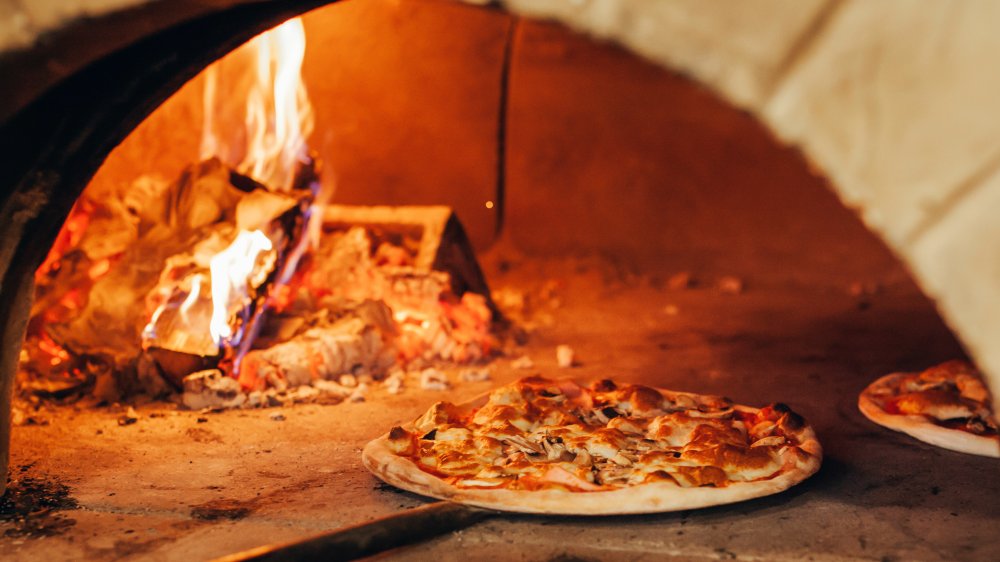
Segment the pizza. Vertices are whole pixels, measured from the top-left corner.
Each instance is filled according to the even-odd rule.
[[[782,403],[759,409],[732,403],[729,399],[602,380],[585,387],[569,380],[553,380],[536,376],[521,379],[464,404],[438,402],[411,424],[395,427],[365,447],[362,458],[367,469],[389,484],[422,495],[501,510],[530,513],[600,515],[675,511],[735,502],[776,493],[797,484],[818,470],[823,452],[814,432],[801,417]]]
[[[875,381],[861,392],[858,402],[859,410],[873,422],[893,430],[902,432],[933,445],[960,452],[1000,458],[1000,439],[997,422],[991,408],[990,393],[977,369],[966,361],[954,360],[935,366],[918,373],[896,373],[887,375]]]

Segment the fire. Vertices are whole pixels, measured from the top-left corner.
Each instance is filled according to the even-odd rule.
[[[195,275],[192,279],[190,292],[179,308],[179,311],[182,316],[186,316],[189,310],[197,303],[200,296],[201,287],[203,279],[203,275]]]
[[[49,293],[33,318],[34,346],[23,360],[35,372],[71,374],[82,384],[92,375],[86,361],[98,361],[109,373],[126,364],[135,382],[157,395],[165,386],[185,389],[184,405],[195,408],[203,389],[236,393],[294,388],[324,381],[303,393],[338,393],[347,388],[362,398],[366,384],[388,374],[391,367],[440,360],[468,363],[486,358],[493,347],[490,307],[480,294],[453,294],[450,273],[416,264],[425,246],[423,235],[391,233],[387,239],[360,226],[328,234],[322,218],[333,189],[320,190],[320,168],[307,149],[314,118],[301,75],[305,46],[303,24],[297,18],[259,36],[205,71],[202,161],[190,167],[175,181],[138,190],[154,202],[155,213],[139,213],[133,200],[116,191],[78,203],[36,278]],[[111,244],[85,243],[103,235],[119,232]],[[241,86],[232,89],[222,80],[231,70]],[[98,323],[117,327],[106,335],[89,329]],[[261,393],[225,404],[260,403]]]
[[[273,246],[269,238],[261,231],[242,231],[228,248],[213,257],[210,263],[211,281],[211,288],[213,307],[209,330],[213,339],[218,344],[232,337],[233,333],[230,323],[231,309],[238,308],[249,298],[248,291],[249,282],[256,268],[260,254],[271,251]]]
[[[313,112],[301,74],[306,45],[304,28],[300,18],[295,18],[256,37],[247,45],[256,51],[254,69],[255,79],[248,95],[245,118],[246,142],[242,160],[234,165],[237,170],[276,190],[291,190],[297,169],[309,160],[307,139],[313,128]],[[205,121],[201,151],[201,158],[221,157],[225,161],[224,144],[215,132],[216,100],[219,68],[215,64],[207,69],[204,94],[204,109]]]
[[[300,18],[295,18],[254,38],[246,47],[255,51],[254,80],[248,93],[244,123],[246,142],[242,160],[234,166],[240,172],[255,179],[272,190],[285,191],[292,189],[297,172],[302,165],[309,162],[307,139],[313,128],[313,113],[301,74],[306,45],[304,28]],[[242,231],[227,249],[212,258],[210,267],[211,279],[212,315],[209,330],[214,341],[220,345],[234,336],[230,321],[232,310],[247,299],[248,278],[252,275],[259,255],[274,249],[271,240],[260,230]],[[223,157],[223,145],[214,131],[218,72],[217,64],[207,68],[204,96],[205,123],[202,141],[201,158]]]

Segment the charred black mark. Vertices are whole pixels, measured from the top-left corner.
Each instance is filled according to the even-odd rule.
[[[9,478],[6,494],[0,500],[0,521],[13,523],[12,527],[7,529],[4,534],[8,537],[23,537],[34,538],[61,534],[76,524],[76,520],[56,512],[80,508],[78,502],[70,496],[70,489],[59,481],[42,477],[21,476]],[[21,466],[21,475],[29,469],[31,465]]]
[[[245,501],[224,499],[210,501],[200,505],[192,506],[191,513],[192,517],[207,521],[213,521],[225,519],[234,520],[238,520],[247,516],[254,511],[256,506],[251,501]]]

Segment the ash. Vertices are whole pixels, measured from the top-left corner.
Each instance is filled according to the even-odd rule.
[[[364,402],[378,386],[396,395],[410,388],[451,388],[454,383],[486,381],[490,373],[484,369],[498,352],[494,304],[456,217],[444,208],[343,208],[353,219],[329,224],[323,214],[310,239],[305,235],[310,217],[308,194],[277,195],[213,160],[192,168],[174,184],[138,182],[134,189],[83,199],[71,215],[53,252],[36,275],[39,287],[19,374],[18,424],[46,424],[44,404],[83,402],[92,405],[111,405],[143,398],[170,399],[190,410],[273,407],[306,402]],[[257,261],[246,296],[229,303],[231,340],[213,341],[207,326],[212,312],[209,260],[249,223],[261,225],[275,249]],[[142,205],[130,198],[139,191],[163,205]],[[472,369],[449,378],[444,372],[457,365]],[[419,228],[404,222],[416,216]],[[163,218],[190,217],[187,222]]]

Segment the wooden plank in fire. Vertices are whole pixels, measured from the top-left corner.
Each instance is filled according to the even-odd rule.
[[[356,226],[366,227],[376,235],[380,231],[406,237],[415,238],[417,242],[413,265],[418,270],[449,272],[452,291],[458,296],[470,291],[484,296],[495,318],[499,318],[499,313],[491,298],[489,289],[472,247],[458,218],[449,206],[375,206],[329,205],[324,208],[323,221],[324,231],[344,230]]]

